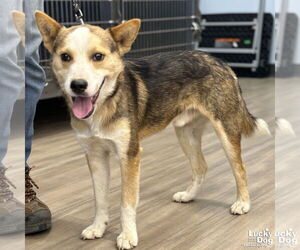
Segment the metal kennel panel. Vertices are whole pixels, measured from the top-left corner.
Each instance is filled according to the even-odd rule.
[[[85,23],[99,26],[103,28],[107,28],[115,25],[120,23],[120,16],[119,9],[120,1],[110,0],[80,0],[80,6],[84,14],[84,19]],[[60,23],[67,27],[78,24],[75,19],[72,7],[72,0],[44,0],[44,11],[50,16],[56,20]],[[46,66],[49,62],[50,56],[43,46],[41,46],[40,51],[40,61],[42,65]]]
[[[127,57],[139,57],[149,55],[160,52],[182,50],[190,50],[195,48],[196,44],[193,40],[193,35],[196,27],[195,23],[199,20],[198,0],[78,0],[83,14],[83,19],[86,24],[98,25],[103,28],[107,28],[121,23],[126,20],[133,18],[140,18],[142,21],[142,26],[138,37],[133,46],[132,51],[125,56]],[[77,24],[73,12],[71,0],[44,0],[44,11],[50,16],[62,24],[67,27]],[[59,92],[53,83],[53,79],[51,71],[49,68],[50,56],[42,44],[40,50],[40,55],[41,63],[46,71],[47,77],[48,85],[43,94],[42,99],[58,96]]]
[[[131,51],[127,56],[130,57],[139,57],[154,54],[160,52],[182,50],[190,50],[195,48],[193,37],[194,28],[193,23],[197,17],[195,15],[198,1],[192,0],[122,0],[122,19],[127,20],[133,18],[140,18],[142,21],[142,25],[137,39],[135,42]]]
[[[88,24],[97,25],[103,28],[110,27],[132,18],[140,18],[142,21],[142,26],[138,38],[134,44],[132,50],[127,56],[130,57],[138,57],[166,51],[183,50],[190,50],[195,48],[195,44],[193,40],[194,25],[193,24],[198,17],[195,15],[198,1],[192,0],[104,0],[82,0],[79,1],[84,17],[84,22]],[[77,24],[73,12],[71,0],[45,0],[44,11],[49,15],[62,24],[67,27]],[[47,66],[50,56],[46,50],[41,46],[40,52],[41,62],[43,65]]]

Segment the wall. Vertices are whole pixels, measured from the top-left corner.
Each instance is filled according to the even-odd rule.
[[[292,13],[296,13],[298,17],[298,30],[296,46],[295,54],[294,59],[294,63],[296,64],[300,64],[300,1],[298,0],[289,0],[289,7],[288,11]],[[278,4],[280,3],[276,4],[276,11],[280,9],[279,8],[277,5],[280,5]],[[280,1],[278,0],[276,0],[276,3]]]
[[[200,10],[201,10],[203,14],[222,13],[242,13],[253,12],[257,12],[259,4],[259,0],[200,0]],[[275,8],[274,4],[274,0],[266,0],[266,11],[269,12],[274,13]]]

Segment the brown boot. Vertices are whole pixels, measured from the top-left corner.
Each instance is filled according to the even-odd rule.
[[[30,174],[29,176],[31,168],[27,167],[25,169],[25,234],[29,234],[36,233],[49,229],[51,226],[51,213],[48,207],[41,201],[36,197],[36,193],[33,186],[38,187],[35,182],[31,179]]]
[[[0,235],[19,232],[24,231],[24,205],[13,197],[13,192],[11,191],[9,186],[15,187],[9,180],[5,175],[7,168],[0,167]]]

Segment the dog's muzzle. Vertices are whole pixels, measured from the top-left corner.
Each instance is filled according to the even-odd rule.
[[[86,81],[82,80],[78,83],[78,80],[75,81],[77,82],[73,84],[73,88],[72,89],[72,84],[74,81],[71,82],[71,88],[74,93],[76,93],[74,90],[76,89],[78,96],[72,98],[73,100],[72,111],[75,117],[79,119],[86,119],[92,115],[95,109],[95,104],[99,96],[100,92],[101,89],[106,79],[105,76],[98,90],[93,96],[89,97],[84,96],[79,94],[83,94],[87,87],[88,86],[84,87],[85,83],[87,84]]]

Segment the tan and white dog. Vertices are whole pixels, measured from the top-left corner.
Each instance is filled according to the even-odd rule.
[[[140,19],[133,19],[115,27],[104,30],[97,26],[81,25],[65,28],[44,13],[36,11],[36,21],[46,47],[52,55],[52,68],[69,107],[72,125],[85,152],[92,177],[96,202],[96,215],[93,223],[82,232],[82,239],[93,239],[103,237],[108,221],[108,197],[110,169],[108,156],[115,155],[119,159],[122,179],[121,223],[122,231],[116,240],[119,249],[129,249],[139,244],[136,226],[136,210],[139,198],[140,158],[141,156],[140,141],[144,138],[164,129],[169,123],[173,121],[177,136],[184,151],[190,161],[193,174],[193,180],[186,190],[174,194],[173,198],[174,202],[190,202],[196,197],[208,167],[201,151],[201,139],[206,121],[211,122],[221,140],[235,177],[237,186],[237,199],[231,207],[231,214],[244,214],[250,210],[250,201],[247,185],[246,170],[241,157],[241,135],[250,135],[257,129],[261,128],[268,132],[268,127],[263,120],[254,118],[248,111],[242,97],[237,78],[229,66],[206,53],[194,51],[164,53],[137,59],[125,60],[123,55],[128,52],[137,36],[140,26]]]
[[[24,47],[25,45],[25,14],[22,12],[14,10],[13,12],[12,10],[12,15],[13,21],[20,37],[21,41]]]

